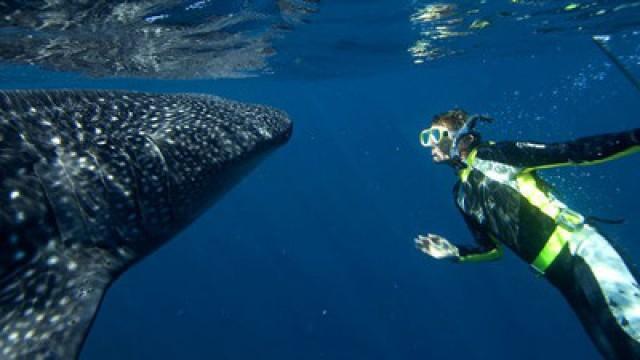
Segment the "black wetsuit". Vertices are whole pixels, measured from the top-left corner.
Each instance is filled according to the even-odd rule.
[[[611,160],[640,150],[640,128],[632,131],[588,137],[565,143],[547,144],[524,142],[483,143],[474,148],[459,173],[461,179],[453,189],[456,202],[476,240],[478,247],[459,247],[461,261],[486,260],[500,256],[500,247],[503,243],[529,264],[536,262],[560,224],[556,213],[565,206],[552,195],[550,189],[536,174],[535,170],[570,165],[586,165]],[[588,224],[575,224],[575,229],[567,230],[565,225],[563,232],[569,241],[562,242],[547,264],[537,268],[551,283],[559,289],[576,312],[585,328],[605,359],[640,359],[640,317],[628,317],[640,308],[640,291],[630,266],[621,259],[600,233]],[[530,194],[520,184],[528,179],[540,193]],[[620,277],[614,281],[607,279],[604,273],[611,269]]]

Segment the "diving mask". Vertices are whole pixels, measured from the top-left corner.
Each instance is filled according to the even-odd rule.
[[[422,146],[427,147],[434,147],[438,145],[444,138],[450,138],[451,131],[444,127],[436,125],[424,130],[420,134],[420,142]]]
[[[490,123],[494,120],[488,116],[480,115],[469,115],[466,119],[461,128],[456,130],[451,130],[446,127],[439,125],[434,125],[429,128],[422,131],[419,136],[421,145],[425,147],[435,147],[439,146],[443,139],[447,138],[452,142],[448,148],[448,156],[452,159],[459,159],[460,156],[458,146],[458,141],[467,135],[474,134],[479,137],[478,133],[474,131],[478,121]]]

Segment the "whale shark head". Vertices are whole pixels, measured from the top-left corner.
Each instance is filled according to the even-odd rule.
[[[157,248],[185,227],[248,172],[265,155],[288,140],[293,124],[283,112],[264,106],[239,103],[212,96],[153,94],[113,91],[60,91],[0,91],[0,359],[67,359],[77,357],[104,293],[113,280],[130,266]]]

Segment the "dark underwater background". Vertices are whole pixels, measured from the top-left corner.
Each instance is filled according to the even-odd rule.
[[[205,79],[155,80],[151,78],[92,78],[77,71],[53,71],[41,66],[4,65],[0,73],[1,88],[114,88],[144,91],[210,93],[236,100],[272,105],[287,111],[294,121],[294,136],[179,236],[124,274],[108,291],[80,359],[332,359],[599,359],[597,352],[561,294],[510,253],[495,263],[460,265],[432,260],[413,248],[415,235],[435,232],[457,243],[469,243],[471,236],[454,206],[451,190],[456,177],[449,168],[431,164],[428,150],[420,147],[418,135],[434,114],[456,107],[493,116],[496,122],[480,127],[486,140],[516,139],[557,142],[591,134],[618,131],[640,126],[640,94],[594,44],[590,36],[604,31],[612,35],[609,45],[633,74],[640,76],[640,25],[614,16],[596,24],[565,16],[569,2],[552,2],[558,16],[541,22],[554,31],[536,31],[526,22],[499,20],[507,17],[498,9],[489,10],[491,25],[476,34],[444,43],[451,55],[424,59],[409,51],[424,29],[409,18],[425,1],[324,1],[293,30],[273,41],[277,53],[269,59],[269,69],[248,77]],[[627,220],[623,225],[602,225],[603,232],[636,264],[640,258],[640,155],[597,166],[546,171],[545,176],[565,203],[585,214]],[[630,2],[603,2],[610,8]]]

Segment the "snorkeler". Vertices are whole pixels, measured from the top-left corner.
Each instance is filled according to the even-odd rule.
[[[572,165],[589,165],[616,159],[640,150],[640,128],[624,132],[582,138],[564,143],[502,142],[498,143],[482,142],[479,133],[474,129],[478,121],[490,122],[491,118],[469,115],[462,110],[452,110],[434,117],[431,127],[420,133],[421,145],[432,148],[433,162],[452,166],[457,172],[459,179],[454,188],[455,201],[478,245],[471,247],[457,246],[436,234],[420,235],[414,240],[420,250],[437,259],[448,259],[458,262],[472,262],[494,260],[502,256],[502,245],[506,245],[556,287],[574,309],[587,332],[603,356],[608,359],[640,359],[640,289],[631,269],[610,243],[594,226],[588,218],[568,207],[553,195],[548,185],[536,174],[537,170]]]

